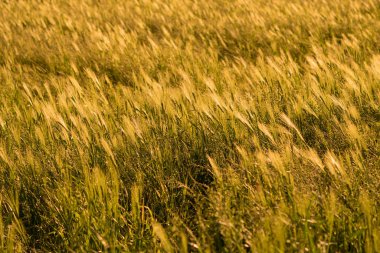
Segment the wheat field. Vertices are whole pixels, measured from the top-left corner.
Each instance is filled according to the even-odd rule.
[[[323,252],[380,252],[380,0],[89,0],[2,0],[0,4],[0,252]]]

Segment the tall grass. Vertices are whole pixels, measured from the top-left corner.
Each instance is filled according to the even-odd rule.
[[[251,1],[241,0],[144,0],[118,1],[113,0],[0,1],[0,252],[364,252],[380,252],[380,4],[379,0],[294,0]]]

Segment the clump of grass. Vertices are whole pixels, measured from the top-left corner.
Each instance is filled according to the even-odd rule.
[[[380,247],[380,184],[379,136],[380,130],[380,40],[379,33],[379,0],[295,1],[188,1],[53,1],[37,3],[30,1],[0,2],[0,100],[0,252],[136,252],[140,251],[181,252],[380,252]]]

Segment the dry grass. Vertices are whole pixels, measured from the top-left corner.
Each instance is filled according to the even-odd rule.
[[[0,1],[0,251],[5,252],[198,252],[380,252],[380,143],[380,0],[294,0],[251,1],[243,0],[144,0],[20,1]]]

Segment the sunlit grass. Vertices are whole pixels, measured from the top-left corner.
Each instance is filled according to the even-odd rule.
[[[278,0],[268,1],[187,0],[131,1],[101,0],[65,1],[0,1],[0,252],[269,252],[380,252],[380,46],[380,4],[379,0],[293,1]]]

